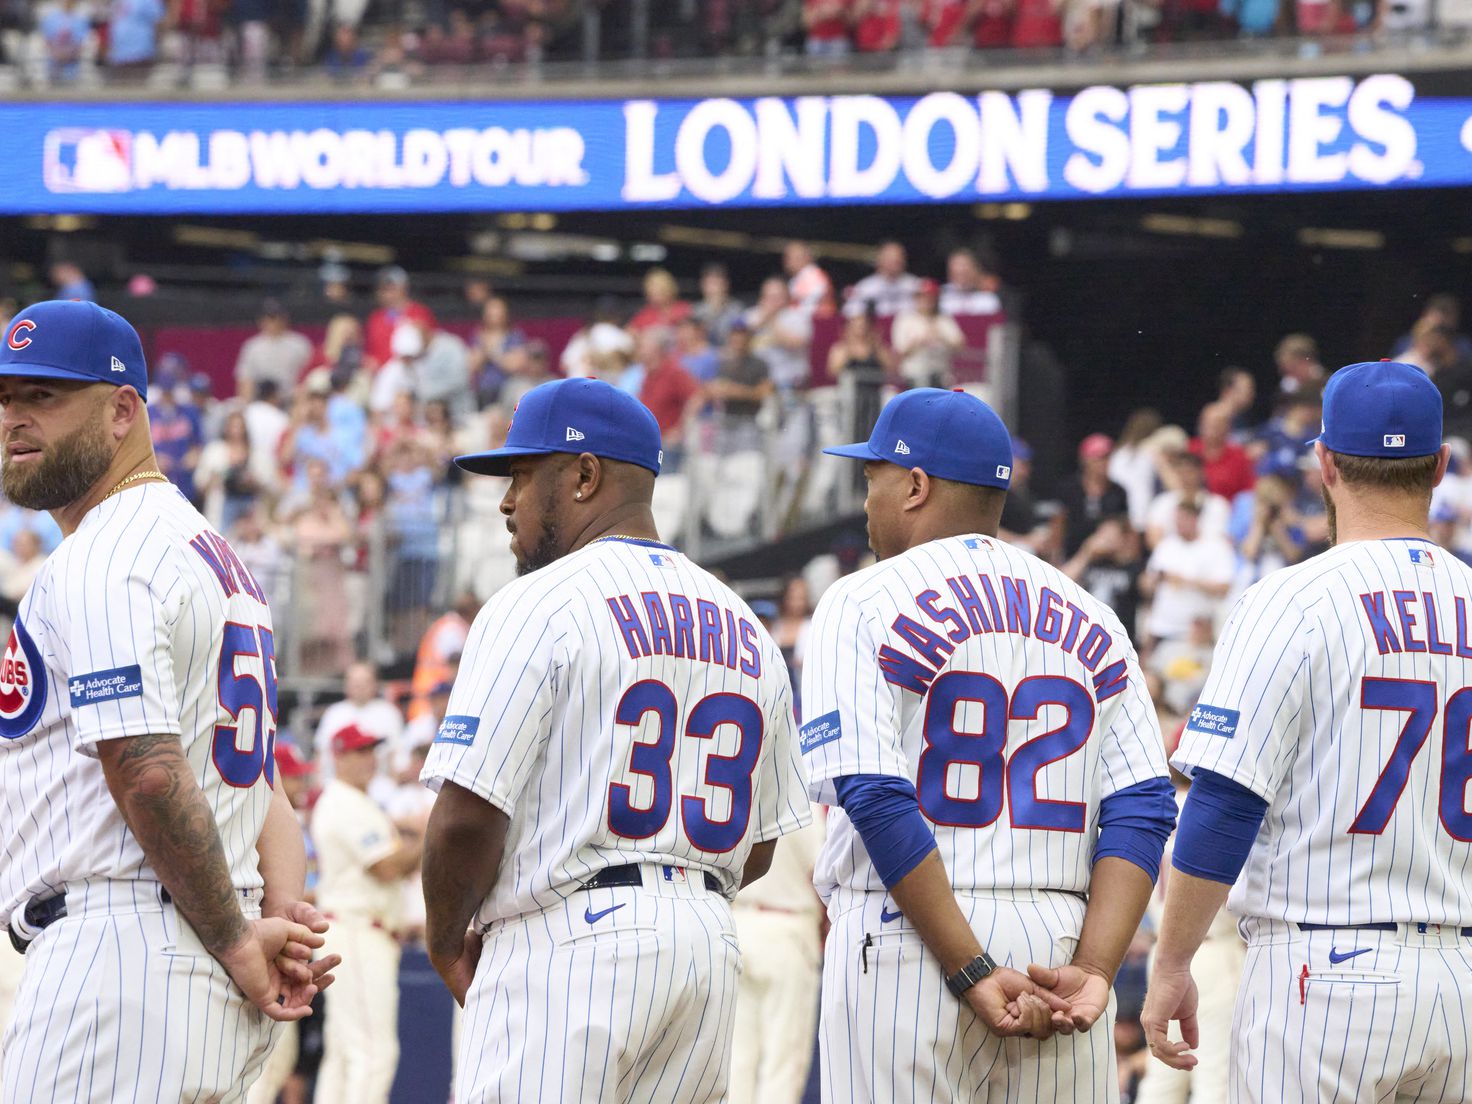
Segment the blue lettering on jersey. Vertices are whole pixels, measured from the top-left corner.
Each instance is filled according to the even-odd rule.
[[[16,739],[31,731],[39,720],[47,699],[47,680],[39,649],[18,617],[13,624],[0,665],[0,735],[7,739]]]
[[[142,695],[141,669],[138,664],[126,666],[73,677],[68,684],[71,705],[73,709]]]
[[[465,746],[472,745],[478,728],[479,717],[464,715],[447,715],[440,724],[433,742],[455,744]]]
[[[1199,704],[1192,710],[1185,730],[1212,735],[1216,735],[1229,739],[1235,735],[1240,719],[1240,711]]]
[[[630,658],[638,659],[654,655],[666,655],[736,669],[753,678],[761,678],[762,662],[756,625],[730,609],[705,599],[691,600],[682,595],[647,591],[641,593],[637,601],[625,594],[605,598],[616,628]]]
[[[805,755],[824,745],[839,739],[842,735],[839,711],[834,711],[805,723],[800,729],[799,742],[801,753]]]

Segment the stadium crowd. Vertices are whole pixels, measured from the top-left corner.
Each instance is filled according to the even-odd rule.
[[[398,87],[452,68],[492,76],[513,65],[594,58],[806,55],[828,62],[922,50],[1066,49],[1075,52],[1152,43],[1294,36],[1310,41],[1324,36],[1394,33],[1465,27],[1469,16],[1461,2],[1428,3],[1423,0],[703,0],[464,0],[3,0],[0,4],[0,61],[21,65],[40,83],[66,84],[101,74],[112,80],[142,79],[158,65],[231,67],[240,81],[255,82],[292,72],[316,71],[330,79]]]
[[[295,328],[284,304],[268,299],[234,363],[234,394],[227,398],[175,353],[155,358],[148,400],[154,445],[165,471],[226,535],[271,596],[281,638],[282,686],[307,692],[277,738],[283,774],[304,816],[337,779],[336,809],[367,800],[386,817],[398,842],[374,856],[326,839],[315,818],[325,897],[397,947],[423,931],[415,872],[427,807],[417,770],[439,725],[474,611],[515,573],[497,508],[505,481],[461,478],[450,457],[501,443],[519,397],[554,374],[599,376],[639,397],[657,416],[665,436],[668,474],[658,484],[687,488],[658,504],[662,531],[675,538],[762,536],[856,503],[852,487],[811,460],[822,443],[865,436],[886,397],[913,386],[980,386],[966,377],[977,334],[1005,319],[1006,292],[990,267],[964,248],[949,256],[945,283],[911,274],[903,244],[882,243],[871,275],[840,289],[805,243],[787,245],[782,270],[742,296],[718,264],[702,269],[693,299],[665,269],[646,273],[643,304],[631,315],[602,300],[562,349],[529,335],[506,300],[481,285],[478,320],[461,336],[415,298],[408,274],[397,267],[378,272],[371,312],[338,312],[316,340]],[[1326,371],[1311,335],[1287,334],[1272,352],[1273,371],[1227,368],[1190,426],[1168,425],[1155,409],[1139,409],[1083,438],[1073,473],[1045,496],[1030,485],[1031,446],[1018,438],[1002,536],[1054,563],[1113,608],[1134,633],[1168,742],[1173,742],[1205,679],[1217,630],[1234,596],[1268,573],[1326,549],[1331,536],[1312,452]],[[1457,298],[1436,294],[1389,355],[1424,368],[1443,393],[1455,464],[1433,501],[1434,536],[1453,554],[1472,560],[1472,341],[1461,333]],[[845,543],[751,597],[799,684],[811,611],[826,584],[866,562],[863,550]],[[1179,1081],[1148,1065],[1138,1025],[1149,942],[1149,918],[1119,979],[1118,1045],[1125,1100],[1185,1100]],[[12,610],[60,536],[50,518],[0,504],[0,607]],[[392,1018],[349,1035],[328,1026],[327,1054],[375,1055],[385,1091],[393,1076]],[[816,948],[819,915],[796,863],[794,878],[761,908],[807,916]],[[92,287],[73,265],[52,269],[59,296],[90,297]],[[304,1099],[287,1062],[271,1084]],[[1237,937],[1229,926],[1215,936],[1229,955]],[[366,1087],[343,1099],[379,1099]],[[787,1077],[800,1086],[806,1063]]]

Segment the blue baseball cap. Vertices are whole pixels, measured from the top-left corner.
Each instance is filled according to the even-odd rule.
[[[36,303],[18,313],[8,325],[0,345],[0,376],[77,380],[133,387],[142,397],[147,398],[147,369],[140,339],[131,325],[116,313],[91,302],[79,300],[52,300]]]
[[[1008,488],[1014,456],[1010,436],[999,416],[983,401],[959,389],[916,388],[896,396],[881,411],[868,442],[823,449],[827,454],[869,461],[887,461],[905,468],[919,468],[930,476],[975,485]]]
[[[1317,439],[1333,452],[1347,455],[1386,458],[1428,456],[1437,452],[1442,445],[1443,407],[1440,392],[1424,371],[1408,364],[1386,360],[1353,364],[1334,372],[1323,392],[1322,433]]]
[[[579,378],[552,380],[529,390],[516,406],[505,446],[494,450],[456,457],[455,463],[469,473],[506,476],[514,458],[558,453],[587,454],[646,467],[658,476],[663,458],[659,424],[650,410],[631,395],[600,379]]]

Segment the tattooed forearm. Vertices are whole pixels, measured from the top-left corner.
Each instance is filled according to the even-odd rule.
[[[102,741],[97,748],[110,791],[125,820],[174,903],[212,953],[218,954],[238,942],[247,928],[213,816],[176,736],[149,735]]]

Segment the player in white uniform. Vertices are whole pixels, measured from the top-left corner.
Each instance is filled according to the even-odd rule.
[[[1005,427],[983,401],[960,392],[916,388],[883,409],[869,441],[828,451],[865,461],[870,543],[882,562],[834,583],[818,604],[804,670],[801,745],[814,799],[835,807],[815,878],[833,924],[826,946],[820,1034],[824,1101],[858,1101],[1113,1101],[1119,1097],[1112,1039],[1112,980],[1143,913],[1176,812],[1160,734],[1134,650],[1115,614],[1054,568],[996,538],[1013,456]]]
[[[139,338],[122,318],[88,302],[40,303],[18,314],[0,341],[4,493],[18,505],[51,511],[65,537],[22,600],[0,670],[0,915],[27,961],[5,1045],[3,1101],[238,1100],[264,1058],[274,1020],[300,1019],[320,983],[301,961],[323,938],[292,916],[326,929],[302,898],[305,860],[300,831],[284,798],[272,790],[276,692],[271,619],[260,588],[226,543],[157,471],[143,399],[148,384]]]
[[[1213,917],[1227,899],[1249,944],[1233,1027],[1230,1098],[1235,1102],[1465,1102],[1472,1098],[1472,1021],[1466,1010],[1472,987],[1472,748],[1468,745],[1472,712],[1472,570],[1428,540],[1429,498],[1447,469],[1439,391],[1418,368],[1380,361],[1336,372],[1325,389],[1322,434],[1315,446],[1336,545],[1319,557],[1269,576],[1244,593],[1224,628],[1209,678],[1172,762],[1193,777],[1173,855],[1164,917],[1143,1021],[1153,1053],[1178,1069],[1193,1066],[1198,999],[1190,963]],[[1165,1034],[1169,1020],[1180,1020],[1184,1042],[1171,1042]]]
[[[811,822],[796,746],[790,686],[781,654],[744,601],[658,538],[649,504],[662,458],[657,422],[641,403],[600,380],[580,379],[545,383],[521,399],[504,448],[458,460],[468,471],[512,477],[502,505],[522,577],[493,596],[472,626],[448,708],[422,776],[439,794],[429,822],[423,868],[429,956],[465,1010],[457,1063],[456,1102],[523,1101],[719,1101],[725,1096],[740,953],[728,900],[767,869],[778,837]]]

